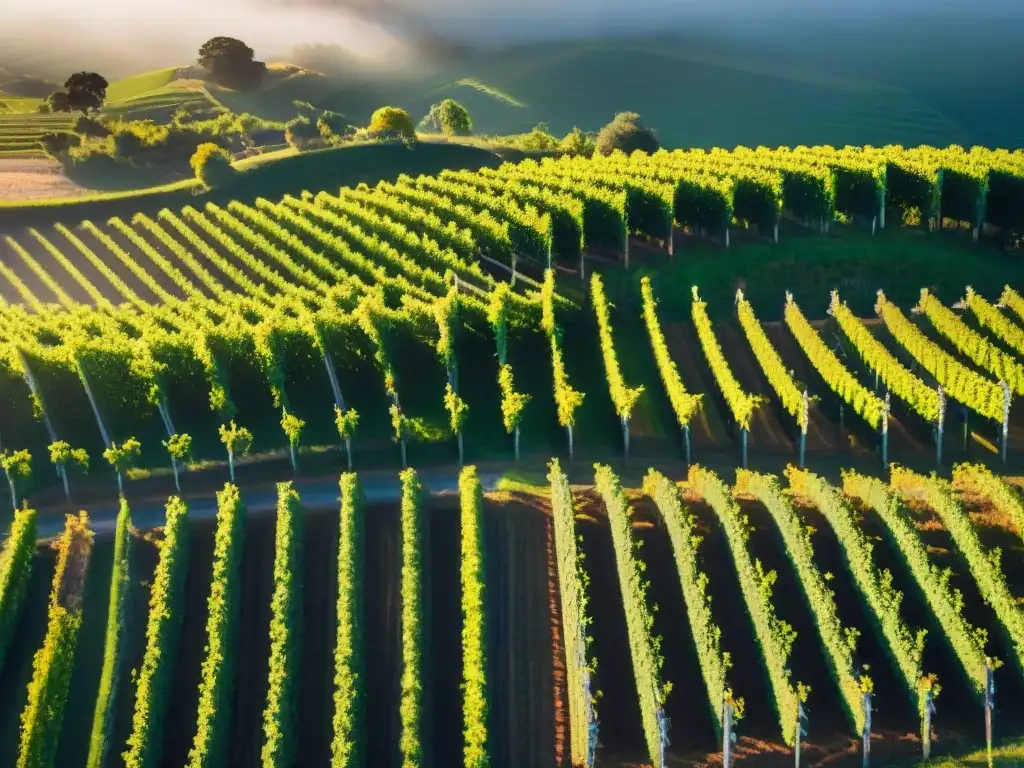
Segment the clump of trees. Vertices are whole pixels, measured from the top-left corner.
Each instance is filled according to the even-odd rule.
[[[209,39],[199,50],[198,63],[210,73],[210,79],[223,86],[238,89],[254,89],[260,86],[267,68],[264,62],[254,60],[254,50],[238,39],[221,36]]]
[[[70,148],[61,158],[64,162],[95,165],[125,164],[137,169],[160,169],[162,173],[168,170],[184,175],[198,172],[192,160],[202,145],[213,144],[229,158],[254,149],[257,133],[270,131],[283,135],[285,124],[269,122],[246,113],[239,115],[224,113],[213,118],[202,120],[184,117],[165,125],[158,124],[151,120],[106,120],[102,123],[92,121],[88,130],[92,137],[83,140],[80,146]],[[222,184],[226,171],[216,158],[211,178],[219,178]]]
[[[601,129],[596,140],[596,151],[603,155],[609,155],[616,149],[628,154],[638,150],[650,153],[656,152],[661,146],[653,130],[643,125],[639,114],[632,112],[617,113],[613,120]]]
[[[64,84],[64,90],[51,93],[38,108],[40,112],[45,113],[81,111],[86,116],[90,110],[98,113],[106,99],[106,93],[110,83],[98,73],[82,71],[71,75]]]
[[[421,122],[422,127],[441,132],[446,135],[462,136],[471,135],[473,125],[469,113],[464,106],[449,98],[431,106],[428,113]]]

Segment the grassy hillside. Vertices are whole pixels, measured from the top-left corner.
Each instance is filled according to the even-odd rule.
[[[784,63],[781,57],[726,49],[704,50],[685,43],[652,40],[541,42],[494,52],[441,71],[404,78],[334,77],[288,63],[271,64],[263,85],[255,91],[236,91],[206,81],[177,79],[182,71],[169,67],[114,81],[108,93],[108,110],[137,119],[166,120],[180,104],[201,109],[203,99],[238,113],[249,112],[271,120],[286,120],[296,115],[296,99],[346,114],[356,123],[365,123],[374,109],[388,103],[406,108],[418,121],[435,101],[451,96],[469,108],[478,133],[504,135],[526,131],[544,121],[555,134],[564,134],[575,126],[595,131],[621,110],[637,111],[657,130],[666,146],[703,146],[829,144],[973,144],[991,136],[982,137],[910,90],[841,73],[859,72],[855,67],[823,67],[801,62]],[[33,110],[35,102],[15,101],[17,111]]]
[[[176,77],[177,67],[168,67],[161,69],[142,73],[112,82],[107,91],[107,103],[114,103],[138,97],[164,87],[173,81]]]
[[[567,133],[574,125],[593,131],[609,121],[615,112],[629,110],[640,112],[668,146],[714,146],[755,145],[930,143],[938,145],[971,143],[971,136],[963,127],[906,91],[876,83],[829,75],[816,70],[773,65],[767,62],[698,52],[663,43],[592,42],[563,45],[537,45],[511,50],[454,73],[446,84],[413,97],[403,104],[417,114],[425,113],[431,102],[450,96],[466,103],[480,133],[510,133],[526,130],[539,121],[547,122],[555,134]]]

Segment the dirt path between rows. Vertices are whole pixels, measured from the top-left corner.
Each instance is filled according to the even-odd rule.
[[[88,194],[89,190],[77,184],[66,177],[60,164],[50,158],[30,157],[0,159],[0,201],[17,201],[72,197]]]

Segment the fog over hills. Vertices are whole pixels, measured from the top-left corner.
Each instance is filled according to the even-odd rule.
[[[125,0],[31,0],[1,0],[0,59],[6,46],[20,50],[30,45],[109,53],[157,65],[173,61],[188,62],[201,41],[218,33],[243,38],[264,58],[282,54],[299,43],[339,44],[364,57],[406,59],[402,40],[445,37],[477,48],[565,38],[631,36],[656,33],[741,41],[755,48],[826,50],[860,45],[877,36],[890,43],[905,37],[909,46],[943,29],[965,34],[985,33],[998,50],[1010,30],[1024,28],[1024,8],[1018,0],[860,0],[856,3],[836,3],[825,0],[515,0],[215,0],[177,0],[172,3],[142,3]]]

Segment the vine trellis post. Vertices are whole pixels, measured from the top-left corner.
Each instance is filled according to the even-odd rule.
[[[862,744],[863,768],[868,768],[870,761],[871,720],[872,706],[872,694],[868,691],[863,691],[863,697],[864,723],[862,735]]]
[[[801,752],[801,742],[808,734],[807,728],[808,716],[802,702],[798,704],[794,751],[795,755],[794,768],[800,768]]]
[[[723,703],[723,768],[732,768],[732,747],[734,739],[733,726],[733,707],[731,702],[726,698]]]
[[[799,465],[801,469],[805,467],[806,448],[809,419],[809,399],[808,392],[804,389],[801,402],[800,425],[801,430],[800,439]]]
[[[985,713],[985,726],[987,759],[988,765],[991,767],[993,763],[992,751],[993,735],[993,729],[992,718],[995,705],[995,693],[994,670],[992,666],[991,659],[987,658],[986,663]]]
[[[931,745],[932,719],[936,712],[933,693],[930,689],[926,692],[926,697],[923,716],[924,720],[922,731],[922,746],[923,758],[926,760],[930,759],[931,753]]]
[[[1003,392],[1004,397],[1003,418],[1001,428],[1001,456],[1004,466],[1007,460],[1007,449],[1009,425],[1009,419],[1012,395],[1009,385],[1003,379],[999,382]]]
[[[936,450],[936,459],[937,467],[941,467],[942,463],[944,431],[944,428],[947,404],[946,396],[941,385],[937,387],[938,399],[938,415],[936,433],[936,439],[937,443]]]
[[[883,468],[887,470],[889,466],[888,457],[889,420],[891,408],[891,401],[890,394],[887,390],[884,401],[884,405],[883,420],[881,429],[882,433],[882,444],[881,448]]]

